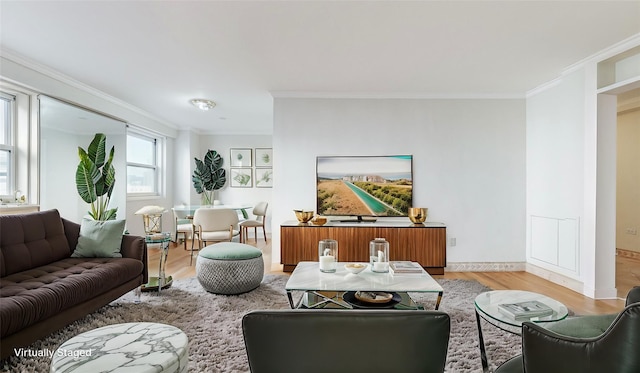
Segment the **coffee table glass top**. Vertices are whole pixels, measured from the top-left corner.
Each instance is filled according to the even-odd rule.
[[[567,307],[563,304],[553,299],[543,295],[532,292],[517,290],[499,290],[495,291],[491,291],[479,294],[475,299],[475,305],[476,309],[484,319],[501,328],[506,327],[506,328],[513,327],[520,328],[525,321],[540,322],[549,322],[561,320],[567,317],[568,313]],[[535,317],[528,319],[515,319],[499,311],[498,304],[526,302],[524,301],[538,301],[550,307],[554,312],[550,315],[539,317]]]
[[[358,274],[352,274],[344,268],[344,263],[338,263],[336,273],[324,273],[319,270],[318,262],[300,262],[292,273],[285,287],[286,291],[303,291],[314,290],[337,291],[374,291],[397,292],[429,292],[442,293],[444,288],[424,270],[418,274],[373,273],[369,267]]]

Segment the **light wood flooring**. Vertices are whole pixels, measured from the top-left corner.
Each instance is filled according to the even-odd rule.
[[[529,273],[523,271],[513,272],[447,272],[443,275],[434,275],[433,278],[458,279],[466,279],[475,280],[495,290],[508,289],[515,289],[532,291],[544,294],[563,303],[576,314],[598,314],[619,312],[624,306],[624,298],[631,287],[640,285],[640,260],[636,259],[617,256],[617,272],[616,285],[618,289],[620,299],[614,300],[594,300],[578,293]],[[190,250],[184,250],[184,244],[171,243],[166,266],[166,275],[172,275],[174,279],[186,278],[195,276],[195,255],[193,265],[189,265]],[[257,243],[250,237],[247,243],[262,250],[267,273],[283,273],[281,265],[271,263],[271,243],[270,239],[266,242],[260,237]],[[159,252],[157,248],[149,247],[149,269],[150,275],[158,275]],[[187,248],[190,249],[191,241],[187,241]]]

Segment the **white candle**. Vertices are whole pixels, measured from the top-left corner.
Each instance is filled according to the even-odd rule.
[[[388,263],[386,262],[375,262],[373,265],[373,271],[376,272],[387,272],[388,270]]]
[[[330,271],[335,270],[335,264],[334,266],[335,261],[335,257],[331,255],[327,255],[323,256],[320,256],[319,261],[319,269],[322,271]]]
[[[378,262],[382,262],[385,261],[384,256],[384,255],[383,251],[379,250],[378,253]]]

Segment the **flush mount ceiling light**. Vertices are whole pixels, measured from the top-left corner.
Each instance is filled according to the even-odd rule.
[[[192,104],[201,110],[206,111],[213,109],[216,105],[215,101],[204,99],[194,99],[190,100],[191,103]]]

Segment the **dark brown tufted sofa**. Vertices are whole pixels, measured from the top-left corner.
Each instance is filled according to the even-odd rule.
[[[70,258],[78,241],[80,225],[61,218],[57,209],[28,214],[0,216],[0,299],[1,359],[14,354],[13,348],[26,346],[38,340],[105,305],[131,290],[147,282],[147,252],[144,237],[124,235],[121,247],[122,258]]]

